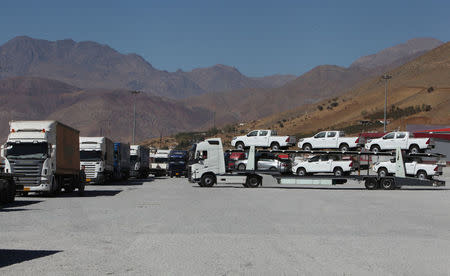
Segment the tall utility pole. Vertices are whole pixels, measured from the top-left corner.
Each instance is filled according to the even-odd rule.
[[[131,91],[131,93],[134,97],[134,118],[133,127],[132,140],[132,144],[135,144],[135,139],[136,123],[136,96],[140,93],[142,92],[138,91]]]
[[[387,88],[388,80],[392,78],[392,76],[386,73],[381,77],[385,80],[385,96],[384,113],[384,132],[386,132],[386,128],[387,106]]]

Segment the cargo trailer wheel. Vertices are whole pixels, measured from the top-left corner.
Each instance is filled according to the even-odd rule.
[[[333,172],[334,174],[334,176],[342,176],[343,174],[343,172],[342,168],[338,167],[336,167]]]
[[[256,188],[261,185],[261,181],[259,177],[255,175],[249,175],[248,177],[247,175],[246,186],[247,187],[252,188]]]
[[[426,180],[428,177],[426,172],[422,170],[420,170],[419,172],[418,170],[416,177],[421,180]]]
[[[365,185],[366,189],[371,190],[379,189],[378,188],[378,183],[376,179],[374,178],[367,178],[365,181]]]
[[[212,174],[204,174],[201,179],[201,183],[203,186],[204,187],[212,187],[216,182],[216,177]]]
[[[390,178],[383,178],[381,181],[381,186],[386,190],[390,190],[395,189],[395,184],[394,179]]]

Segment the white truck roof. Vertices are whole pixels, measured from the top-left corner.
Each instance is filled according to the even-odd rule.
[[[80,137],[79,140],[80,140],[80,144],[84,144],[99,143],[103,143],[105,141],[105,137]]]

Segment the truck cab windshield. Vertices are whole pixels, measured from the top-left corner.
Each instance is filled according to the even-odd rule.
[[[138,160],[138,156],[136,155],[131,155],[130,157],[130,161],[133,162],[137,162]]]
[[[102,155],[101,151],[80,151],[80,160],[82,161],[86,161],[101,160],[102,156]]]
[[[26,159],[30,158],[31,159],[36,159],[47,158],[48,154],[48,143],[22,143],[14,144],[16,143],[12,143],[7,145],[7,150],[6,154],[8,158]]]

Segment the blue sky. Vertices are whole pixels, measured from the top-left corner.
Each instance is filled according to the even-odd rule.
[[[248,76],[261,76],[279,73],[299,75],[320,64],[333,64],[347,66],[358,57],[372,53],[416,37],[432,37],[448,42],[450,35],[450,0],[434,1],[386,1],[382,0],[374,1],[299,1],[244,1],[214,1],[180,0],[150,1],[81,0],[75,1],[53,0],[26,1],[18,0],[1,0],[0,5],[0,45],[18,35],[26,35],[36,38],[52,40],[71,38],[77,41],[90,40],[109,45],[122,53],[138,53],[158,69],[172,71],[179,69],[186,70],[220,64],[233,65]]]

